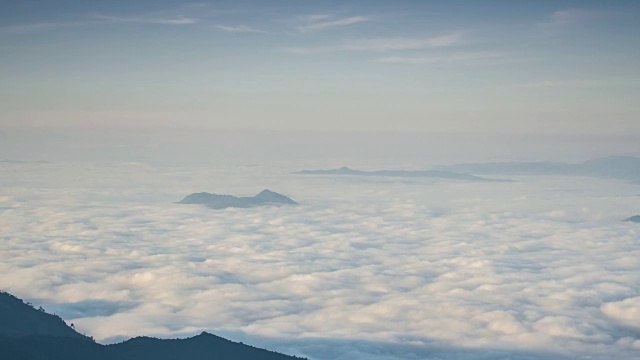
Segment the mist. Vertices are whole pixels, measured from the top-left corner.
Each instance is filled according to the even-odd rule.
[[[2,163],[1,225],[5,232],[1,250],[0,287],[46,307],[105,344],[144,334],[159,337],[190,336],[204,330],[287,353],[318,359],[509,358],[538,359],[632,357],[639,347],[638,318],[633,314],[638,300],[638,226],[620,221],[636,212],[640,185],[613,179],[548,176],[511,176],[513,183],[479,183],[457,180],[407,178],[297,175],[290,172],[333,165],[345,159],[292,159],[246,163],[242,157],[225,159],[218,164],[173,166],[134,162]],[[265,187],[291,197],[301,205],[216,210],[201,206],[175,204],[187,194],[201,191],[250,197]],[[348,165],[358,168],[422,168],[425,162],[372,157],[364,160],[352,157]]]
[[[231,131],[203,129],[106,128],[102,129],[52,128],[36,128],[15,127],[0,130],[0,150],[6,160],[22,161],[81,162],[139,162],[164,166],[227,164],[268,164],[285,161],[329,161],[334,166],[350,165],[352,160],[368,163],[374,162],[389,169],[427,169],[434,166],[468,162],[506,161],[561,161],[576,162],[613,155],[639,155],[636,134],[615,135],[457,132],[453,133],[425,132],[325,132],[257,130]]]

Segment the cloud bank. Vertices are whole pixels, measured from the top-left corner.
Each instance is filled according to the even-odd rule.
[[[640,318],[637,312],[640,296],[640,248],[637,225],[619,221],[637,210],[638,186],[610,180],[551,177],[521,178],[515,184],[482,184],[413,179],[367,179],[287,176],[288,172],[304,165],[286,163],[271,167],[156,168],[142,164],[3,164],[0,184],[0,227],[4,230],[0,244],[0,288],[61,314],[79,330],[106,342],[143,334],[160,337],[189,335],[205,330],[315,359],[408,359],[425,358],[484,359],[582,359],[635,358],[640,348]],[[212,210],[171,203],[196,190],[250,195],[266,186],[299,200],[300,207]],[[305,162],[304,167],[328,167]]]

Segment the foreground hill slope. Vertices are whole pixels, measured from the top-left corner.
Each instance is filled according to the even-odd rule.
[[[294,360],[299,358],[270,351],[235,342],[204,332],[197,336],[185,339],[161,339],[145,337],[134,338],[117,344],[105,345],[97,343],[66,325],[62,319],[41,309],[37,310],[21,300],[5,292],[0,292],[0,359],[23,360],[183,360]]]
[[[4,292],[0,292],[0,336],[7,337],[16,337],[32,335],[38,335],[60,337],[67,337],[87,340],[91,339],[77,332],[66,324],[60,317],[46,313],[43,309],[37,310],[28,304],[10,294]]]

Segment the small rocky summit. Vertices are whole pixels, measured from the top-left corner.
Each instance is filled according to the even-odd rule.
[[[625,221],[629,222],[640,223],[640,215],[634,215],[636,216],[632,216],[624,220]]]
[[[231,207],[242,208],[270,205],[278,205],[282,204],[287,205],[299,205],[296,202],[284,195],[266,189],[252,197],[238,197],[230,195],[223,195],[207,193],[206,192],[196,193],[186,196],[183,200],[179,201],[180,204],[202,204],[214,209],[222,209]]]

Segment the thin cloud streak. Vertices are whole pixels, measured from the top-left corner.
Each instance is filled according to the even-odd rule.
[[[597,12],[581,9],[568,9],[554,12],[551,16],[551,19],[553,23],[561,25],[566,24],[571,24],[588,20],[599,17],[601,15]]]
[[[327,18],[323,15],[319,16],[313,16],[310,18],[313,23],[299,27],[299,30],[303,32],[307,31],[311,31],[324,29],[331,28],[347,26],[370,21],[369,17],[360,16],[356,16],[334,20],[314,22],[318,20],[325,19]]]
[[[182,17],[168,18],[159,18],[137,17],[120,17],[99,15],[95,15],[92,17],[115,23],[132,23],[151,24],[174,25],[184,25],[193,24],[198,22],[198,20],[194,18],[181,16]]]
[[[225,32],[234,33],[266,33],[265,31],[253,28],[249,26],[245,25],[227,26],[229,25],[216,25],[216,29],[217,28]]]
[[[91,20],[60,22],[45,22],[26,24],[5,26],[0,28],[0,33],[30,33],[52,29],[63,28],[98,25],[104,25],[120,23],[156,24],[163,25],[185,25],[197,23],[197,19],[190,17],[159,18],[141,17],[121,17],[102,15],[93,15],[88,18]]]
[[[416,65],[429,64],[451,64],[474,65],[501,64],[508,63],[516,60],[509,58],[509,54],[494,52],[464,52],[455,54],[431,56],[392,56],[375,59],[375,62],[383,63]]]
[[[588,80],[543,80],[545,81],[533,82],[524,84],[521,86],[528,88],[550,88],[573,87],[585,87],[592,86],[596,85],[596,82]]]
[[[302,20],[302,21],[309,22],[315,22],[327,19],[329,19],[331,16],[327,14],[314,14],[312,15],[302,16],[298,18]]]
[[[462,41],[462,37],[458,34],[447,35],[429,38],[387,38],[371,39],[351,42],[342,45],[325,47],[293,48],[286,48],[285,51],[296,54],[312,54],[336,52],[342,51],[363,52],[382,52],[408,50],[415,50],[431,48],[436,48],[454,46],[458,44]]]
[[[36,23],[17,25],[12,25],[8,26],[0,27],[0,33],[29,33],[46,30],[58,28],[65,28],[72,27],[93,25],[102,24],[106,23],[106,21],[75,21],[73,22],[46,22]]]
[[[540,26],[547,27],[560,27],[573,26],[594,20],[605,16],[605,13],[597,11],[585,9],[562,9],[564,10],[559,10],[552,13],[547,21],[541,23]]]
[[[364,51],[383,52],[397,50],[411,50],[429,48],[445,47],[454,45],[460,42],[460,36],[456,34],[422,39],[400,38],[375,39],[349,44],[345,46],[345,50],[356,51]]]

